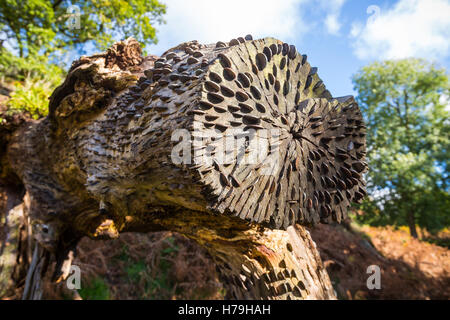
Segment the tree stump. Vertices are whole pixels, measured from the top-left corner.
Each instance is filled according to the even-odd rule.
[[[8,146],[8,160],[29,194],[33,234],[44,257],[46,251],[57,263],[54,280],[66,278],[77,242],[83,236],[99,239],[115,238],[124,232],[176,231],[199,242],[212,255],[230,298],[269,299],[333,299],[335,295],[314,243],[303,226],[342,220],[352,201],[359,202],[365,195],[362,173],[365,169],[365,129],[360,111],[353,97],[333,98],[305,56],[298,53],[295,47],[272,38],[254,40],[248,36],[211,45],[202,45],[195,41],[184,43],[167,51],[159,58],[152,56],[142,57],[138,43],[133,39],[117,43],[105,53],[82,58],[74,62],[65,81],[51,96],[48,117],[38,121],[29,121],[16,131]],[[37,260],[32,265],[41,266]]]

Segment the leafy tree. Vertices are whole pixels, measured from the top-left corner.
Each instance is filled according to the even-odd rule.
[[[62,80],[64,76],[61,54],[68,50],[74,49],[80,51],[88,44],[101,50],[105,49],[117,39],[121,39],[132,36],[138,40],[143,47],[147,44],[156,43],[156,31],[152,24],[156,22],[162,22],[162,16],[167,8],[156,0],[82,0],[78,1],[54,0],[5,0],[0,2],[0,38],[5,35],[7,39],[0,39],[0,87],[2,82],[11,84],[13,90],[7,103],[8,109],[6,113],[27,112],[35,119],[47,115],[48,97],[54,89]],[[4,120],[0,113],[0,124]],[[50,62],[59,61],[59,65]],[[79,17],[79,25],[75,22]],[[77,8],[72,7],[73,3]]]
[[[367,156],[369,164],[368,186],[373,201],[362,204],[366,214],[360,218],[372,222],[383,223],[408,224],[412,236],[417,238],[416,223],[430,230],[436,230],[450,223],[449,169],[449,121],[450,87],[446,71],[427,61],[413,58],[372,63],[361,69],[352,79],[358,94],[357,98],[367,122],[368,131],[367,138]]]
[[[10,96],[6,103],[7,108],[0,108],[3,109],[0,113],[0,127],[5,118],[3,117],[17,113],[27,113],[32,117],[36,119],[46,115],[48,111],[48,98],[56,87],[62,82],[65,73],[62,68],[54,64],[48,63],[48,59],[42,56],[30,56],[26,58],[21,58],[12,54],[4,48],[0,50],[0,87],[7,87],[3,89],[2,94],[12,89],[12,91],[6,94]]]
[[[33,78],[46,79],[53,83],[59,82],[64,74],[63,70],[57,64],[49,64],[47,58],[43,56],[35,55],[25,58],[21,58],[13,54],[5,48],[0,48],[0,74],[4,81],[8,79],[22,81],[28,78]]]
[[[81,0],[72,2],[63,0],[2,0],[0,4],[0,31],[5,34],[10,43],[18,52],[20,57],[38,53],[46,55],[58,50],[71,49],[81,49],[82,45],[90,42],[99,49],[104,49],[116,39],[133,36],[143,45],[156,42],[156,31],[152,24],[156,22],[162,22],[162,16],[167,8],[156,0]],[[73,21],[79,16],[79,26]],[[75,8],[71,5],[76,5],[79,9]]]

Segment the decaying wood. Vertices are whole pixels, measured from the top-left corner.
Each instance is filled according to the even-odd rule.
[[[290,227],[285,231],[259,227],[255,225],[243,225],[239,218],[206,215],[196,212],[177,211],[166,215],[153,216],[152,221],[168,229],[182,233],[188,237],[195,240],[206,248],[216,263],[218,273],[226,289],[226,298],[239,299],[335,299],[334,291],[316,248],[307,230],[302,226]]]
[[[73,64],[65,81],[51,96],[48,118],[38,121],[30,121],[16,131],[8,146],[8,161],[30,195],[30,213],[34,235],[41,248],[54,256],[58,266],[54,278],[65,278],[68,260],[78,240],[84,236],[101,239],[118,237],[121,232],[167,230],[180,232],[204,245],[218,265],[218,269],[228,288],[229,298],[333,298],[334,294],[328,277],[322,266],[314,244],[302,225],[343,220],[350,202],[361,200],[365,194],[362,174],[365,169],[365,129],[358,106],[352,97],[333,98],[307,60],[306,55],[300,55],[295,47],[271,38],[256,40],[246,37],[210,45],[188,42],[169,50],[159,58],[151,56],[142,58],[139,46],[133,39],[118,43],[105,53],[82,58]],[[234,143],[243,142],[231,151],[235,154],[227,161],[221,161],[220,155],[227,141]],[[180,152],[188,161],[178,161],[182,134],[187,132],[190,144]],[[253,161],[255,141],[268,147],[267,152],[258,152],[258,161]],[[275,138],[267,132],[276,132]]]
[[[22,189],[16,186],[6,188],[7,201],[6,205],[4,227],[6,231],[6,236],[4,240],[0,245],[0,297],[14,296],[16,288],[21,286],[27,272],[31,259],[32,243],[31,230],[28,218],[28,198],[24,193]]]
[[[38,243],[34,248],[33,256],[27,273],[22,299],[27,300],[40,300],[43,295],[43,278],[45,274],[49,261],[49,252],[47,251],[41,246]]]

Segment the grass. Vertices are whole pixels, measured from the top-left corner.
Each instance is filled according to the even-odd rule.
[[[82,289],[79,293],[82,299],[121,299],[125,300],[132,299],[140,300],[147,299],[223,299],[225,292],[217,277],[215,266],[206,251],[191,240],[177,234],[168,232],[145,234],[124,233],[119,239],[107,241],[96,241],[86,238],[82,239],[78,247],[79,253],[74,262],[83,270]],[[74,299],[69,293],[66,298],[60,291],[48,290],[54,292],[52,299]]]
[[[172,268],[172,263],[171,258],[178,252],[179,248],[174,243],[175,239],[172,237],[165,239],[167,247],[161,250],[156,260],[158,264],[154,270],[143,260],[134,261],[134,259],[128,255],[128,248],[124,246],[121,253],[118,257],[121,261],[125,262],[125,271],[129,281],[135,288],[139,288],[141,299],[170,299],[176,292],[176,285],[171,279],[170,271]],[[165,297],[160,297],[162,292]]]
[[[140,261],[136,263],[129,266],[126,270],[130,282],[142,288],[141,297],[143,299],[158,299],[162,298],[155,293],[159,292],[163,292],[167,294],[173,291],[173,284],[170,280],[168,272],[168,268],[161,268],[160,270],[161,272],[153,276],[143,261]],[[169,299],[171,295],[163,297]]]
[[[109,300],[111,295],[110,296],[110,291],[108,286],[104,279],[96,276],[93,280],[86,283],[82,283],[82,288],[78,291],[81,297],[86,300]]]

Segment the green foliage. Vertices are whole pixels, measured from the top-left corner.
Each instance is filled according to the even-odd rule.
[[[46,115],[48,111],[48,98],[56,87],[60,84],[64,76],[64,72],[61,66],[54,65],[51,61],[61,61],[63,51],[74,49],[81,50],[88,44],[103,51],[117,39],[122,39],[132,36],[138,40],[143,47],[147,44],[156,43],[156,31],[152,24],[162,22],[162,17],[166,9],[165,5],[161,4],[156,0],[83,0],[75,2],[60,0],[6,0],[0,2],[0,31],[7,36],[6,40],[12,51],[7,50],[0,42],[0,73],[2,77],[1,82],[13,82],[13,91],[9,100],[7,113],[28,112],[34,118],[39,118]],[[70,24],[79,18],[79,28],[76,24]],[[79,8],[79,12],[73,10],[72,4]]]
[[[2,82],[7,82],[12,84],[13,89],[7,102],[8,109],[7,114],[27,112],[34,118],[37,119],[46,115],[48,111],[48,99],[53,91],[62,81],[64,74],[63,69],[56,65],[49,63],[45,57],[39,56],[30,56],[26,58],[16,57],[4,49],[0,51],[0,74],[3,74]]]
[[[154,270],[149,266],[147,262],[142,259],[138,260],[129,256],[129,249],[126,245],[122,248],[121,252],[117,257],[117,259],[125,263],[125,270],[128,280],[139,293],[140,299],[162,299],[160,298],[170,299],[175,292],[176,294],[176,286],[170,274],[170,270],[172,269],[172,259],[179,249],[174,243],[174,237],[165,238],[166,245],[157,252],[158,256],[156,260],[158,264]]]
[[[32,78],[28,78],[23,82],[15,82],[15,87],[8,102],[8,113],[15,113],[28,112],[34,119],[38,119],[48,114],[48,98],[51,94],[54,88],[51,84],[45,80],[34,79]]]
[[[411,215],[419,225],[435,231],[450,224],[448,171],[449,167],[449,119],[450,89],[449,80],[445,70],[420,59],[405,59],[373,63],[363,68],[354,76],[353,81],[358,94],[357,99],[365,117],[368,129],[367,140],[368,151],[367,156],[369,165],[368,186],[372,199],[363,203],[362,208],[366,213],[358,218],[372,224],[406,224]]]
[[[132,282],[134,282],[138,283],[147,271],[147,269],[146,265],[144,261],[139,261],[130,265],[126,268],[126,272],[129,278]]]
[[[143,45],[156,42],[156,31],[152,24],[163,21],[161,17],[167,8],[156,0],[80,0],[75,2],[60,0],[6,0],[0,2],[0,29],[8,38],[21,57],[38,54],[47,55],[55,52],[75,48],[80,45],[90,42],[99,49],[106,49],[115,39],[133,36]],[[71,7],[72,3],[80,9],[79,13]],[[79,18],[79,26],[74,22]]]
[[[427,237],[423,239],[425,241],[439,246],[444,247],[450,250],[450,238],[442,237],[444,238],[433,236],[435,237]]]
[[[109,300],[110,298],[110,291],[108,286],[105,281],[101,278],[98,277],[85,284],[83,283],[81,288],[79,291],[80,296],[84,299],[87,300]]]
[[[45,79],[54,84],[58,84],[64,75],[62,67],[48,62],[48,58],[37,55],[33,55],[26,58],[21,58],[14,55],[4,48],[0,50],[0,75],[6,80],[10,79],[14,80],[23,81],[27,78],[34,78]]]
[[[167,294],[166,298],[170,298],[171,294],[173,290],[174,284],[171,280],[169,273],[170,265],[166,261],[162,260],[158,270],[162,271],[155,275],[153,275],[144,261],[139,261],[135,263],[130,265],[126,270],[129,280],[133,283],[138,287],[142,288],[141,297],[143,299],[154,299],[158,297],[158,293],[161,294]]]

